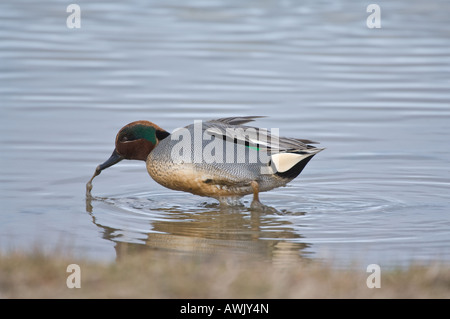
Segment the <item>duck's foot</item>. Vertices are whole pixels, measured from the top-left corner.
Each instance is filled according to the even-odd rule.
[[[253,199],[250,208],[253,210],[257,210],[262,211],[264,207],[264,206],[259,200],[259,185],[257,181],[253,181],[252,180],[251,185],[253,192]]]
[[[264,205],[258,200],[253,200],[251,203],[250,208],[251,210],[255,210],[262,211],[264,210],[265,205]]]
[[[253,199],[251,204],[250,207],[251,210],[263,212],[277,212],[277,210],[271,207],[267,206],[263,204],[259,201],[259,185],[257,181],[251,181],[251,186],[253,190]]]
[[[250,210],[257,212],[271,213],[278,214],[279,212],[278,210],[273,207],[262,204],[259,200],[257,201],[253,200],[250,206]]]

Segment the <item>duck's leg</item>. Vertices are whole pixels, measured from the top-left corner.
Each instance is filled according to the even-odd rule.
[[[259,200],[259,185],[257,181],[253,181],[252,180],[251,185],[253,192],[253,199],[250,207],[253,209],[257,209],[259,210],[264,208],[264,206]]]
[[[253,199],[251,204],[250,209],[255,211],[262,212],[278,213],[278,212],[275,208],[267,206],[263,204],[259,201],[259,185],[257,181],[253,181],[252,180],[251,185],[253,192]]]

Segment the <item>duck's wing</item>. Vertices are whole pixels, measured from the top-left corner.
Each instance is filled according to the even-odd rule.
[[[243,116],[241,117],[229,117],[211,120],[207,122],[215,123],[213,122],[217,122],[220,123],[227,125],[240,125],[253,121],[258,118],[263,118],[267,116]]]
[[[257,118],[261,118],[263,116],[248,116],[246,117],[232,117],[213,120],[203,123],[203,127],[206,133],[231,142],[237,143],[241,143],[247,146],[273,153],[288,152],[295,152],[315,149],[315,147],[307,144],[316,144],[318,143],[310,140],[293,138],[281,137],[272,134],[266,129],[241,125],[253,121]]]

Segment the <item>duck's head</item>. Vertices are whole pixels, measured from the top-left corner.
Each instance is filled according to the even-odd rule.
[[[91,189],[91,184],[92,180],[95,176],[99,175],[101,171],[119,162],[124,159],[133,160],[140,160],[145,161],[150,153],[157,145],[159,141],[170,135],[169,133],[152,122],[146,121],[135,121],[124,126],[117,134],[115,142],[115,148],[110,157],[110,158],[103,163],[97,166],[94,175],[88,183]]]

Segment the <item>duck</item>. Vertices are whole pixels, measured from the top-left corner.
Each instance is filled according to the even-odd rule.
[[[250,208],[259,208],[263,207],[259,199],[259,194],[285,185],[297,177],[313,157],[324,149],[311,145],[320,143],[305,139],[280,137],[276,129],[269,130],[245,125],[263,116],[236,116],[203,121],[199,120],[187,126],[177,129],[170,133],[150,121],[142,120],[131,122],[120,129],[115,138],[115,148],[108,159],[96,167],[94,174],[86,185],[87,195],[91,197],[92,182],[101,172],[125,159],[144,161],[149,175],[159,184],[172,190],[188,192],[196,195],[210,197],[216,199],[222,204],[234,202],[246,195],[254,195]]]

